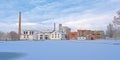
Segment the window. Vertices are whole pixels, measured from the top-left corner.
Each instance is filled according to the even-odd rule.
[[[58,33],[58,39],[60,37]]]
[[[29,35],[27,35],[27,38],[29,38]]]
[[[40,35],[40,40],[44,39],[43,38],[43,35]]]
[[[99,35],[101,34],[96,34]]]
[[[73,33],[72,36],[75,36]]]
[[[32,32],[32,36],[34,34],[33,30]]]
[[[31,36],[31,31],[29,32],[30,34]]]
[[[78,33],[79,35],[78,36],[80,37],[80,33]]]
[[[48,38],[48,35],[45,35],[45,40],[49,39]]]
[[[40,37],[40,40],[44,39],[42,38],[44,37]]]
[[[52,33],[52,38],[54,38],[54,35]]]
[[[25,34],[24,37],[25,39]]]
[[[55,39],[57,35],[58,34],[55,34]]]
[[[24,34],[27,34],[25,32],[24,30]]]

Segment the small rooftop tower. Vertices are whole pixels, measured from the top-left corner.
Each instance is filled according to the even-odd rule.
[[[56,23],[54,23],[54,30],[52,31],[56,31]]]
[[[59,30],[61,33],[62,29],[62,24],[59,24]]]

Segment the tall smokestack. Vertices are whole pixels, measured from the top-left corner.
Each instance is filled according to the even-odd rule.
[[[21,12],[19,12],[19,17],[18,28],[18,38],[20,41],[21,33]]]

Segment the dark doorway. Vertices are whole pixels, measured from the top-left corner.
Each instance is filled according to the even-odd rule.
[[[48,35],[45,35],[45,40],[48,40]]]
[[[93,36],[92,38],[91,36],[91,40],[94,40]]]
[[[49,39],[47,38],[49,37],[45,37],[45,40]]]

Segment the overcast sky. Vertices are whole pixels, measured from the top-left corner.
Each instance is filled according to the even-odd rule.
[[[120,11],[120,0],[1,0],[0,3],[0,31],[10,31],[12,30],[17,31],[18,16],[18,12],[21,11],[22,13],[22,22],[23,30],[26,29],[35,29],[40,30],[49,29],[53,29],[53,25],[54,21],[57,25],[60,23],[71,28],[72,28],[73,31],[76,31],[76,29],[82,29],[99,30],[105,30],[107,25],[112,22],[113,18],[113,16],[116,16],[116,13],[119,9]]]

